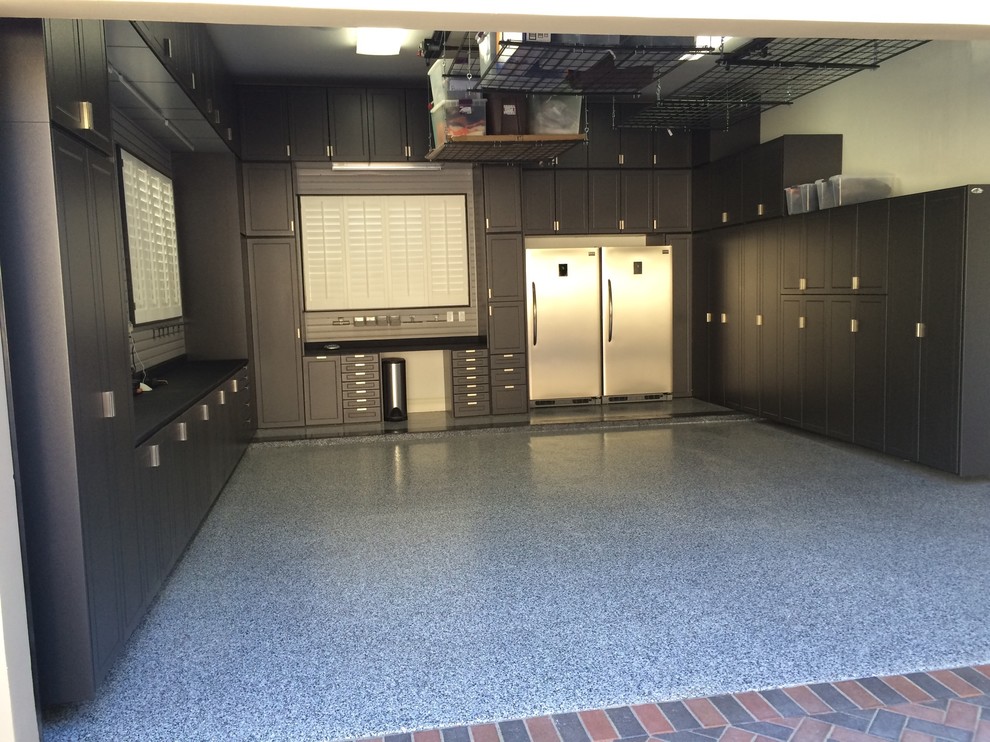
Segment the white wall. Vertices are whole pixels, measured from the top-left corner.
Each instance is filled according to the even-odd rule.
[[[766,141],[785,134],[843,133],[843,173],[852,175],[895,174],[894,196],[972,183],[990,183],[990,42],[932,42],[887,61],[874,71],[865,71],[797,100],[793,105],[776,107],[762,116],[761,138]]]
[[[6,379],[2,355],[0,355],[0,740],[15,742],[32,742],[40,739],[35,705],[27,629],[26,610],[14,483],[11,441],[9,431]]]

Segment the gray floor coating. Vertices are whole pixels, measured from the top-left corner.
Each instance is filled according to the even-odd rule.
[[[962,665],[990,661],[990,483],[966,481],[762,423],[733,421],[614,430],[463,432],[434,437],[355,440],[345,445],[255,445],[249,450],[201,531],[94,702],[47,715],[45,739],[180,740],[323,740],[779,685]]]

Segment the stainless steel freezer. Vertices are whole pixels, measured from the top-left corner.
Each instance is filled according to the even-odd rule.
[[[526,251],[527,307],[529,390],[531,400],[578,399],[597,402],[601,394],[601,318],[599,290],[599,248],[565,248],[561,249],[532,249]]]
[[[623,401],[609,398],[670,393],[673,387],[672,362],[673,320],[672,315],[672,262],[671,247],[603,247],[601,252],[603,319],[602,345],[603,349],[603,395],[606,401]]]
[[[670,246],[652,247],[536,248],[526,250],[529,391],[533,405],[615,402],[665,398],[672,390],[672,255]]]

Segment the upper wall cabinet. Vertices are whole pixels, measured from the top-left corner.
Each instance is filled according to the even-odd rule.
[[[430,146],[429,118],[426,91],[417,89],[337,88],[307,87],[241,86],[238,93],[242,134],[241,157],[249,161],[290,161],[387,162],[425,159]]]
[[[45,34],[51,120],[93,146],[108,154],[112,152],[109,93],[103,21],[50,19],[45,21]]]
[[[485,224],[487,232],[518,232],[522,230],[522,222],[520,196],[521,190],[520,173],[517,167],[486,165],[483,169]]]

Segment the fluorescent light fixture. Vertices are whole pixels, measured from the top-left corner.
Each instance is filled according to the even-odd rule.
[[[406,170],[435,171],[441,169],[441,163],[423,162],[379,162],[375,163],[357,162],[331,162],[331,170],[356,171],[370,172],[379,171],[395,171]]]
[[[362,27],[356,29],[356,53],[363,55],[385,56],[396,55],[400,53],[402,43],[406,38],[407,30],[398,28],[380,28]]]
[[[695,47],[699,49],[706,49],[717,50],[721,48],[723,44],[733,37],[725,36],[695,36]],[[702,53],[687,53],[678,58],[681,61],[694,61],[702,58],[706,54]]]

